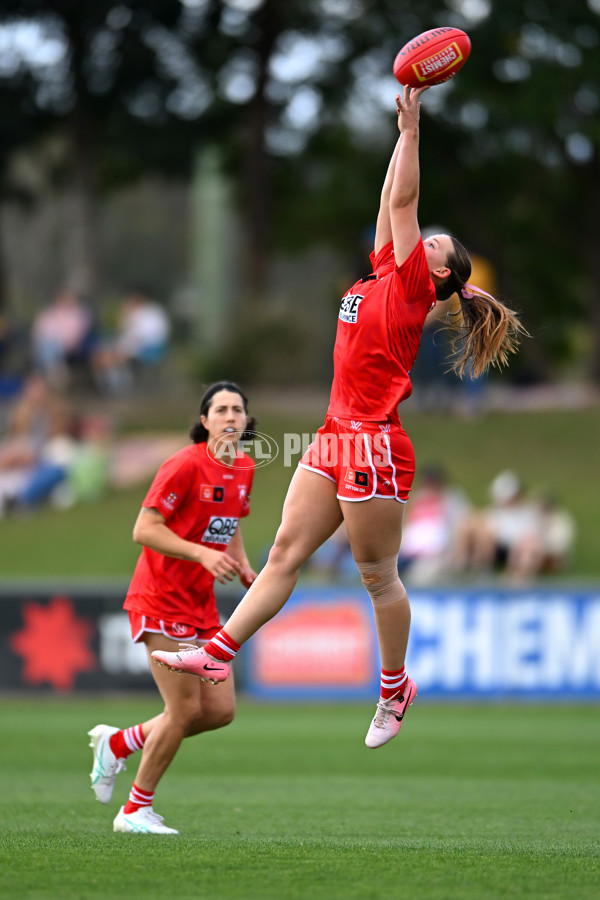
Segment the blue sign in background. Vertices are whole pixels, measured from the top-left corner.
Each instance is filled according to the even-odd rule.
[[[600,590],[568,588],[519,590],[475,587],[446,590],[411,590],[412,625],[406,668],[417,683],[421,697],[507,698],[600,700]],[[379,657],[375,653],[371,682],[351,690],[316,684],[295,684],[288,689],[264,683],[257,677],[260,642],[254,637],[244,648],[245,670],[244,684],[247,691],[263,698],[364,698],[366,691],[377,694],[379,687]],[[374,625],[369,598],[361,588],[329,588],[310,587],[297,590],[276,620],[283,624],[285,615],[295,613],[305,605],[361,603],[365,608],[365,642],[372,642],[374,635]],[[336,636],[334,627],[327,639],[334,647]]]
[[[449,589],[409,589],[413,617],[406,667],[418,685],[420,698],[523,699],[573,700],[600,702],[600,588],[561,586],[515,590],[481,586]],[[145,689],[154,688],[143,646],[132,644],[128,618],[122,607],[127,584],[38,584],[32,583],[0,588],[0,689],[54,690],[62,685],[67,690]],[[271,623],[277,626],[269,643],[261,639],[270,622],[245,645],[236,664],[240,689],[266,699],[366,699],[378,695],[380,672],[373,616],[368,596],[359,584],[301,586]],[[268,668],[257,658],[263,646],[273,647],[273,635],[285,670],[287,659],[300,677],[308,657],[312,679],[303,683],[301,677],[286,685],[260,677]],[[32,623],[26,615],[27,607],[46,623],[38,634],[41,651],[48,647],[50,622],[60,629],[52,638],[47,672],[42,671],[39,648],[33,647]],[[16,645],[21,640],[36,656],[36,679],[30,677],[27,659]],[[219,600],[224,621],[240,599],[238,591]],[[74,663],[68,685],[55,660]],[[59,611],[69,611],[69,622],[56,619]],[[73,651],[76,631],[80,646],[74,662]],[[345,675],[335,683],[331,675],[337,671]],[[329,614],[319,617],[314,610],[327,608]],[[323,683],[313,675],[324,672]],[[303,609],[313,612],[303,619]]]

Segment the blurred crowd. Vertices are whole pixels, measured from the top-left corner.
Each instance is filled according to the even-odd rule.
[[[171,329],[170,320],[162,306],[141,289],[132,289],[123,296],[115,315],[113,328],[101,325],[93,310],[72,291],[66,288],[60,290],[37,314],[23,334],[0,315],[0,515],[29,511],[49,503],[64,506],[101,496],[107,486],[109,454],[113,428],[110,418],[103,414],[80,412],[74,399],[83,393],[104,396],[124,395],[147,383],[146,374],[160,371],[160,365],[168,352]]]
[[[550,493],[528,493],[518,474],[510,470],[499,472],[490,483],[488,503],[479,509],[473,505],[459,487],[451,484],[444,468],[439,465],[430,465],[422,469],[407,505],[398,569],[403,579],[416,586],[440,584],[453,580],[498,576],[510,583],[520,584],[540,576],[559,573],[568,565],[575,538],[574,518]],[[308,571],[327,577],[352,577],[357,573],[343,525],[313,557],[308,566]]]
[[[34,319],[31,331],[31,361],[34,370],[44,375],[55,388],[66,388],[77,379],[86,379],[94,388],[103,393],[120,393],[131,387],[137,374],[161,363],[167,351],[170,332],[170,321],[163,307],[140,289],[131,290],[124,296],[117,313],[115,327],[107,331],[100,328],[91,309],[82,302],[74,292],[65,289],[60,291],[50,303],[42,309]]]
[[[68,506],[80,500],[91,500],[101,496],[106,487],[108,474],[108,444],[110,433],[108,420],[102,415],[83,416],[77,413],[64,393],[52,385],[43,374],[35,372],[25,378],[21,388],[12,399],[4,404],[0,443],[0,515],[32,510],[51,501],[57,505]]]

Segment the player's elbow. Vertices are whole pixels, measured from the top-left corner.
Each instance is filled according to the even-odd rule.
[[[133,528],[132,534],[132,538],[135,543],[142,545],[145,543],[144,536],[144,528],[140,526],[140,525],[137,521]]]
[[[393,190],[390,199],[390,210],[396,210],[405,209],[416,204],[418,197],[418,190],[414,187],[408,187],[404,189]]]

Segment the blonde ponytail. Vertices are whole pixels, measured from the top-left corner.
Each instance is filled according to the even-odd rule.
[[[453,362],[451,368],[462,378],[469,363],[471,376],[478,377],[486,372],[490,366],[500,368],[507,365],[511,354],[516,353],[522,336],[528,336],[528,332],[520,321],[516,313],[491,295],[471,284],[465,284],[458,292],[460,303],[460,312],[456,315],[462,315],[462,321],[455,336],[451,340]]]

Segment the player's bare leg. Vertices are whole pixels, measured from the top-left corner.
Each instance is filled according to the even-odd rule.
[[[383,559],[397,558],[401,543],[404,512],[404,505],[393,499],[374,498],[358,503],[344,501],[340,502],[354,560],[358,564],[371,564]],[[373,604],[375,622],[379,641],[382,666],[385,670],[399,669],[404,665],[410,626],[410,605],[406,593],[403,589],[393,603],[383,604]],[[369,590],[369,585],[365,583],[365,587]]]
[[[264,624],[279,612],[288,599],[297,582],[301,566],[339,527],[342,517],[335,483],[315,472],[299,467],[292,478],[283,508],[281,523],[265,566],[227,622],[227,635],[238,645],[244,643]],[[210,675],[211,671],[221,679],[217,669],[228,669],[226,663],[209,659],[206,652],[183,651],[155,656],[174,669],[202,676]]]
[[[343,520],[335,483],[315,472],[299,467],[292,478],[282,512],[282,520],[265,566],[227,623],[227,631],[239,644],[243,643],[282,608],[296,585],[301,567],[318,548],[336,531]]]
[[[381,747],[398,734],[406,711],[416,696],[416,684],[407,675],[404,666],[411,619],[409,600],[397,572],[397,559],[401,541],[404,506],[393,499],[373,498],[359,503],[341,502],[347,531],[354,558],[372,602],[382,661],[381,694],[365,743],[370,748]]]
[[[175,756],[184,738],[228,725],[235,715],[235,692],[233,678],[215,688],[210,688],[198,679],[188,676],[173,678],[166,669],[158,668],[152,661],[151,670],[165,705],[164,712],[152,720],[153,726],[144,746],[141,760],[130,797],[151,797],[165,772]],[[136,826],[139,810],[127,814],[129,804],[121,809],[115,820],[115,830],[139,830],[128,825]],[[152,651],[172,647],[174,642],[161,635],[146,633],[144,637],[149,659]],[[142,807],[145,829],[153,833],[174,833],[160,822],[145,821],[146,815]],[[150,817],[155,816],[150,802]]]

